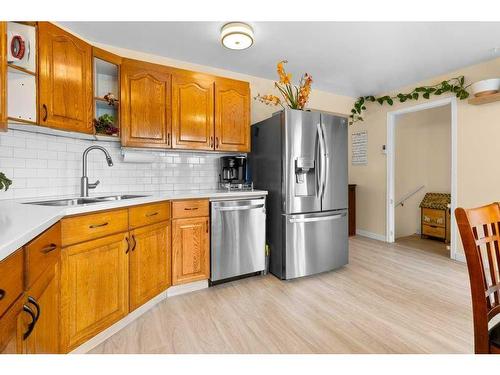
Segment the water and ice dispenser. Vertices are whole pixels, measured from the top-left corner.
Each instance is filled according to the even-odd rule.
[[[315,195],[316,191],[316,175],[315,170],[316,166],[315,159],[311,158],[303,157],[297,157],[295,160],[295,196],[311,196]]]

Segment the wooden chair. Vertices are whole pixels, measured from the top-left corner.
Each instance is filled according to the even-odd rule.
[[[472,300],[474,328],[474,346],[476,354],[484,354],[491,353],[500,354],[500,322],[489,329],[488,327],[490,320],[500,313],[500,276],[499,272],[500,266],[500,207],[497,202],[483,207],[470,209],[456,208],[455,214],[466,258],[469,275]]]

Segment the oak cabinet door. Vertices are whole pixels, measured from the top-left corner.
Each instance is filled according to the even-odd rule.
[[[20,314],[19,335],[18,342],[20,342],[22,347],[21,352],[28,354],[55,354],[60,353],[60,282],[59,263],[48,268],[26,293],[27,298],[24,304],[34,313],[37,318],[33,330],[29,332],[29,325],[33,318],[25,312]],[[30,334],[26,337],[23,335],[28,332]]]
[[[122,318],[128,313],[129,301],[129,282],[128,233],[121,233],[67,247],[62,252],[61,296],[62,334],[62,347],[64,351],[70,351]]]
[[[39,118],[42,125],[70,131],[93,133],[92,117],[93,109],[92,74],[92,47],[88,44],[63,30],[47,22],[40,22],[38,29],[39,61]]]
[[[7,22],[3,21],[0,21],[0,131],[6,131],[7,129],[7,67]]]
[[[23,353],[22,343],[20,339],[20,333],[21,331],[19,323],[21,322],[23,305],[25,301],[24,294],[18,298],[0,318],[0,354],[19,354]]]
[[[120,71],[121,79],[121,140],[123,146],[165,148],[171,147],[171,76],[164,68],[151,64],[137,62],[125,59]]]
[[[209,278],[210,267],[209,238],[209,217],[198,217],[200,218],[178,219],[173,221],[172,256],[172,284],[176,285],[201,280],[205,280]]]
[[[215,149],[222,151],[236,151],[245,152],[250,151],[250,92],[248,83],[244,82],[221,79],[216,82],[215,89],[216,94],[215,103]]]
[[[184,149],[212,150],[214,146],[214,84],[213,79],[204,76],[200,74],[192,74],[190,75],[174,75],[172,79],[172,117],[173,139],[173,148]]]
[[[171,283],[171,274],[170,270],[171,266],[170,252],[171,234],[171,225],[169,221],[165,221],[157,224],[150,225],[131,231],[132,250],[130,252],[130,311],[134,310],[146,302],[160,293],[166,290]]]

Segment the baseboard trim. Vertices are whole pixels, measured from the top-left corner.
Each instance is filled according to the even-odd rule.
[[[460,252],[456,252],[455,255],[455,256],[454,260],[459,261],[465,263],[466,263],[466,259],[464,254]]]
[[[357,235],[373,239],[385,242],[387,242],[386,239],[385,235],[383,235],[366,231],[361,229],[356,229],[356,235]]]
[[[158,304],[164,300],[171,297],[192,292],[203,289],[208,288],[208,280],[205,280],[171,287],[165,291],[154,297],[143,305],[130,313],[122,319],[73,350],[68,354],[83,354],[87,353],[94,348],[105,341]]]
[[[187,284],[179,285],[170,287],[167,291],[167,297],[171,297],[179,295],[196,291],[208,288],[208,280],[201,280],[203,281],[198,281]]]

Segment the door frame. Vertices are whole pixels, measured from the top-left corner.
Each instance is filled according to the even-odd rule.
[[[391,243],[395,241],[395,195],[394,197],[395,189],[395,130],[398,116],[405,114],[443,106],[450,105],[451,115],[451,207],[450,224],[451,228],[450,249],[450,258],[456,260],[461,260],[457,258],[457,229],[453,213],[457,205],[457,97],[449,97],[440,99],[393,111],[387,113],[387,143],[386,147],[387,159],[387,183],[386,214],[386,242]]]

